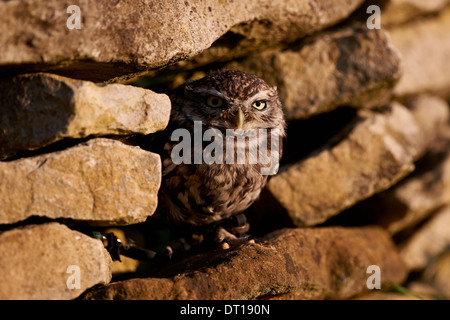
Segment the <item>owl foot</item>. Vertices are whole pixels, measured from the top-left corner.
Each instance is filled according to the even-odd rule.
[[[215,235],[214,242],[220,245],[219,246],[219,247],[224,250],[230,249],[231,247],[235,247],[244,244],[248,244],[252,243],[253,244],[258,243],[262,243],[254,237],[252,236],[248,236],[240,234],[241,235],[236,235],[231,233],[225,229],[221,227],[220,226],[217,230],[216,237]]]

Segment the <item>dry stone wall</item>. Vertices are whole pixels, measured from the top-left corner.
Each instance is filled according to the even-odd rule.
[[[353,298],[404,299],[412,297],[385,292],[397,284],[423,298],[449,297],[450,123],[449,102],[450,96],[450,2],[445,0],[428,1],[404,0],[376,1],[351,0],[227,1],[60,1],[28,0],[0,2],[0,165],[0,299],[349,299]],[[192,255],[173,264],[159,268],[127,258],[113,262],[102,241],[93,236],[96,230],[112,230],[122,241],[146,246],[152,237],[151,218],[158,210],[157,196],[161,181],[161,159],[154,148],[159,132],[165,130],[171,114],[170,93],[179,84],[219,69],[237,68],[254,73],[278,88],[289,127],[279,173],[272,177],[257,202],[245,212],[251,224],[250,232],[262,241],[222,250],[212,250]],[[373,291],[367,284],[369,265],[381,269],[380,290]],[[371,4],[381,9],[381,29],[371,27],[367,10]],[[77,11],[80,16],[79,26],[72,27]]]

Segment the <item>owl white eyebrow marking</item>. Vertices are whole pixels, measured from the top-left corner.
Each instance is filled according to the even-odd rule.
[[[262,100],[266,100],[272,97],[273,95],[274,94],[270,91],[272,90],[265,90],[260,92],[259,92],[247,99],[246,101],[254,102],[255,101]]]

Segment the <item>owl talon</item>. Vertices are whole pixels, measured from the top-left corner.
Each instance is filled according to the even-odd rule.
[[[254,237],[252,236],[237,236],[231,233],[225,229],[221,227],[219,227],[216,234],[215,241],[217,243],[219,243],[220,248],[224,249],[228,249],[231,247],[235,247],[244,244],[252,243],[253,244],[258,243],[262,243]]]
[[[220,247],[222,250],[226,250],[230,249],[231,246],[230,245],[228,242],[229,241],[224,240],[220,245]]]

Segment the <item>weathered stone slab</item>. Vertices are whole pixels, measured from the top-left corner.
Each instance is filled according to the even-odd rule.
[[[425,268],[434,259],[440,254],[444,252],[450,245],[450,207],[448,206],[440,210],[416,232],[402,246],[400,250],[400,254],[406,265],[409,270],[419,270]]]
[[[387,33],[383,30],[370,30],[364,25],[356,25],[335,31],[323,33],[307,39],[298,46],[281,51],[266,52],[248,58],[238,63],[232,63],[227,67],[236,67],[257,74],[271,84],[277,86],[287,119],[296,119],[307,118],[313,115],[330,111],[339,106],[349,106],[370,108],[383,105],[388,103],[394,86],[401,75],[400,58],[397,52],[391,44]]]
[[[366,224],[377,224],[383,226],[390,234],[395,234],[420,223],[435,211],[443,206],[450,204],[450,128],[448,124],[449,118],[449,106],[445,101],[436,97],[423,96],[413,99],[408,105],[414,116],[424,133],[421,138],[427,146],[427,153],[417,162],[415,171],[399,183],[387,190],[376,195],[352,208],[346,215],[346,221],[361,221]]]
[[[114,283],[90,292],[83,298],[90,299],[250,299],[267,298],[302,299],[344,299],[368,291],[366,283],[369,276],[366,271],[369,265],[378,265],[382,271],[381,288],[388,288],[394,283],[401,283],[406,275],[404,267],[389,237],[382,229],[377,227],[351,228],[332,227],[327,228],[283,229],[270,234],[262,245],[247,245],[225,251],[209,252],[186,259],[173,266],[162,275],[152,278],[132,279]]]
[[[65,138],[82,138],[92,135],[98,136],[105,135],[148,134],[164,129],[169,121],[171,105],[169,97],[163,94],[158,94],[146,89],[117,84],[101,85],[90,82],[75,80],[50,74],[39,73],[18,76],[11,79],[0,81],[0,159],[12,155],[17,151],[37,149]]]
[[[0,47],[4,49],[0,53],[0,72],[49,71],[68,74],[76,78],[100,81],[126,74],[164,66],[193,56],[210,47],[213,42],[229,31],[239,39],[234,46],[246,48],[239,51],[261,50],[265,45],[285,41],[291,41],[341,21],[359,6],[364,0],[338,0],[331,2],[323,0],[231,1],[215,1],[191,2],[182,0],[160,1],[156,0],[140,2],[129,0],[114,2],[107,0],[90,1],[86,0],[68,1],[29,0],[0,2],[0,27],[3,31],[0,36]],[[73,24],[72,12],[66,13],[69,5],[79,5],[81,21],[80,29],[69,29],[66,24]],[[222,52],[225,56],[232,52],[231,48]]]
[[[448,300],[450,297],[450,250],[447,246],[447,250],[436,257],[436,259],[428,266],[424,272],[423,279],[424,282],[429,284],[438,291],[438,296],[439,296]]]
[[[349,127],[350,131],[340,142],[325,147],[300,162],[281,169],[279,174],[271,179],[266,187],[279,204],[285,209],[295,224],[299,226],[309,226],[321,223],[356,203],[390,187],[414,170],[414,161],[425,151],[427,141],[427,134],[417,122],[413,114],[405,107],[397,103],[391,103],[390,110],[383,113],[377,113],[366,110],[359,110],[360,119]],[[440,119],[432,117],[427,121],[439,123]]]
[[[72,230],[65,226],[57,223],[49,223],[41,225],[33,225],[2,232],[0,234],[0,299],[20,300],[25,299],[37,299],[41,300],[56,299],[72,299],[77,297],[87,289],[98,284],[107,284],[111,279],[112,260],[101,241]]]
[[[382,28],[391,28],[401,24],[419,20],[422,17],[438,13],[450,4],[450,0],[429,0],[425,1],[419,0],[366,0],[364,4],[357,9],[348,20],[352,21],[356,20],[361,21],[366,21],[374,13],[373,11],[367,12],[368,7],[372,5],[378,6],[381,10],[381,14],[379,20]]]
[[[388,0],[383,8],[382,13],[382,22],[383,26],[389,26],[403,23],[411,21],[415,18],[429,14],[437,13],[445,8],[450,2],[449,0],[429,0],[425,1],[417,0]]]
[[[129,146],[114,140],[98,138],[62,151],[6,162],[0,162],[0,224],[10,224],[35,216],[55,219],[63,218],[86,222],[97,225],[118,225],[142,222],[155,211],[157,204],[157,195],[161,178],[161,167],[159,155],[148,152],[137,147]]]
[[[392,43],[401,54],[404,73],[394,92],[395,96],[402,98],[421,93],[428,93],[438,95],[446,98],[450,98],[450,73],[445,71],[450,69],[450,8],[444,10],[436,17],[432,17],[416,21],[390,29]]]

